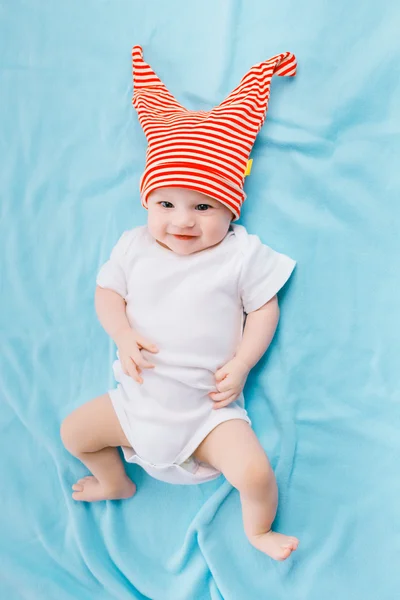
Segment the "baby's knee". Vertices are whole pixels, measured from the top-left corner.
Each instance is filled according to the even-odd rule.
[[[61,424],[60,431],[60,436],[63,443],[65,447],[71,454],[75,456],[79,455],[83,451],[82,446],[82,437],[80,434],[79,429],[74,413],[71,413],[65,418]]]
[[[239,475],[236,487],[240,493],[253,495],[259,493],[267,493],[274,489],[276,484],[275,481],[275,477],[267,458],[265,460],[261,459],[253,462],[245,467]]]

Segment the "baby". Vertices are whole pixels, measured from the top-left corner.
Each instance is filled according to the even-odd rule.
[[[255,66],[223,104],[207,113],[187,111],[176,101],[142,58],[141,47],[133,48],[135,75],[134,103],[149,142],[145,172],[141,181],[142,204],[148,211],[148,224],[125,232],[98,274],[95,300],[98,319],[119,350],[113,368],[118,387],[78,408],[63,421],[60,432],[65,447],[85,464],[92,474],[73,484],[73,499],[88,502],[133,497],[136,487],[126,473],[118,451],[121,446],[125,460],[140,465],[154,478],[174,484],[199,484],[223,475],[240,493],[245,532],[251,544],[274,559],[283,561],[298,547],[298,539],[271,531],[277,507],[277,485],[268,458],[254,433],[244,405],[243,389],[250,370],[264,354],[274,335],[280,315],[276,294],[289,278],[296,263],[263,244],[257,236],[248,234],[243,226],[231,223],[238,218],[244,197],[243,186],[245,159],[242,150],[246,121],[237,127],[235,115],[241,106],[250,122],[258,120],[254,109],[249,112],[249,102],[254,102],[261,115],[266,112],[271,74],[293,74],[293,55],[285,54]],[[231,134],[239,140],[232,149],[226,142],[228,116]],[[238,176],[233,177],[236,149],[243,157],[236,160]],[[247,135],[253,142],[257,132],[254,126]],[[211,149],[218,144],[218,153]]]

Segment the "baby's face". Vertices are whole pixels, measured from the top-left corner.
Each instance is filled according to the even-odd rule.
[[[152,236],[163,246],[180,255],[188,255],[216,245],[222,241],[226,235],[233,217],[233,213],[221,203],[202,193],[187,189],[170,187],[157,189],[151,193],[148,199],[148,228]]]

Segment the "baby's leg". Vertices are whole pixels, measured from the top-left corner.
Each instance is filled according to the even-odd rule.
[[[251,427],[243,420],[230,420],[219,425],[207,436],[195,453],[196,457],[201,461],[209,464],[220,470],[229,482],[239,491],[242,505],[244,528],[250,543],[258,549],[277,560],[284,560],[299,546],[297,538],[284,535],[271,531],[271,526],[276,514],[277,502],[277,488],[274,474],[266,455]]]
[[[118,446],[131,446],[121,428],[108,394],[104,394],[78,408],[65,418],[61,426],[61,438],[67,450],[87,466],[93,475],[82,479],[72,486],[74,499],[88,502],[102,500],[127,498],[132,496],[136,490],[135,484],[127,476],[117,449]]]

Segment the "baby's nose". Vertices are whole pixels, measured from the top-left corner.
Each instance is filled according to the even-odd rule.
[[[191,228],[193,227],[195,223],[195,219],[191,216],[187,214],[181,214],[183,215],[179,215],[174,218],[174,225],[182,229],[186,229]]]

